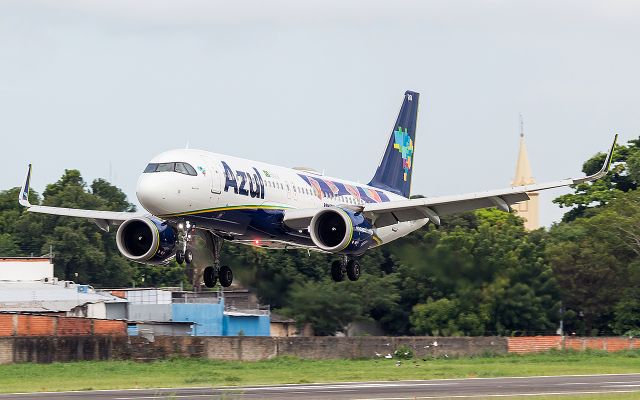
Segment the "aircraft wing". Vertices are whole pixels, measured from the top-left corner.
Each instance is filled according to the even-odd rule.
[[[393,225],[397,223],[428,218],[434,223],[439,225],[441,216],[484,208],[496,207],[509,213],[511,205],[530,199],[527,192],[535,192],[553,188],[568,186],[596,180],[606,175],[610,168],[613,153],[617,140],[617,134],[601,169],[596,174],[579,178],[570,178],[553,182],[513,187],[504,189],[459,195],[428,198],[420,198],[364,205],[359,209],[372,223],[377,228]],[[284,223],[291,228],[298,229],[306,228],[317,210],[306,209],[285,211]]]
[[[32,167],[30,163],[25,182],[19,195],[19,203],[23,206],[27,208],[27,211],[32,212],[64,216],[79,217],[86,218],[93,221],[101,230],[109,231],[109,225],[117,225],[130,218],[144,215],[145,214],[134,212],[122,212],[78,209],[33,205],[28,200],[28,196]]]

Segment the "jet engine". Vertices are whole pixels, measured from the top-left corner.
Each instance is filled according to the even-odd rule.
[[[116,236],[116,241],[119,251],[127,258],[133,261],[148,264],[166,264],[173,255],[177,240],[177,235],[174,229],[167,223],[152,217],[138,217],[124,221],[118,229]]]
[[[359,213],[337,207],[330,207],[322,210],[315,214],[312,219],[309,228],[310,235],[312,240],[316,246],[325,251],[333,253],[356,254],[360,254],[375,244],[374,239],[375,233],[370,223]]]

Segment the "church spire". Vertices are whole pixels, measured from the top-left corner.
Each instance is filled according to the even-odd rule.
[[[520,114],[520,141],[518,158],[516,166],[516,171],[514,179],[511,185],[516,186],[527,185],[535,183],[532,173],[524,138],[523,119],[522,114]]]
[[[524,137],[523,118],[520,113],[520,144],[515,176],[512,182],[512,186],[518,186],[534,184],[535,180],[532,175],[531,168],[525,143]],[[536,230],[539,226],[539,201],[537,192],[528,192],[530,200],[518,203],[513,206],[514,212],[524,219],[524,225],[526,230]]]

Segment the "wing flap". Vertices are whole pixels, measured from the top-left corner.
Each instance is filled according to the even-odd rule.
[[[291,209],[285,210],[283,222],[286,226],[292,229],[300,230],[308,228],[313,217],[320,209],[312,208],[314,209]]]

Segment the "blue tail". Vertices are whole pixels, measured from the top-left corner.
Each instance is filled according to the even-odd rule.
[[[416,126],[419,97],[419,93],[409,91],[405,91],[404,100],[383,157],[380,164],[377,169],[375,175],[369,185],[401,195],[407,198],[410,196],[412,169],[414,159]]]

